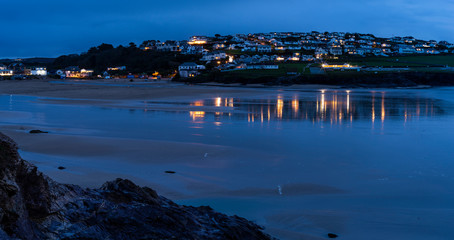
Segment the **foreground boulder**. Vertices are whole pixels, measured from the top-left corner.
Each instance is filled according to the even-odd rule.
[[[0,133],[0,239],[175,239],[271,239],[271,237],[263,233],[261,227],[243,218],[236,216],[231,217],[214,211],[209,207],[195,207],[181,206],[159,195],[152,189],[145,187],[140,187],[128,180],[118,179],[114,181],[105,183],[100,189],[84,189],[75,185],[59,184],[38,171],[36,167],[20,158],[16,144],[8,137]]]

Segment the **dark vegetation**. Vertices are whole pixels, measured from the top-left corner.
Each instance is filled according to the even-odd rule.
[[[26,59],[21,59],[20,62],[28,66],[45,67],[48,65],[52,64],[54,62],[55,58],[24,58]],[[13,63],[17,62],[18,59],[0,59],[0,63],[2,64],[9,65]]]
[[[386,88],[393,87],[414,87],[422,85],[431,86],[454,86],[454,72],[380,72],[376,73],[372,72],[335,72],[326,74],[314,75],[307,74],[294,76],[280,76],[266,75],[255,77],[228,75],[219,72],[215,72],[197,77],[199,78],[188,80],[192,83],[197,83],[214,82],[228,84],[236,83],[245,84],[283,85],[304,84],[314,84],[333,85],[349,87],[382,87]]]
[[[63,69],[69,66],[79,66],[80,68],[93,69],[95,73],[100,74],[105,71],[108,67],[125,66],[127,67],[127,72],[134,73],[140,73],[151,74],[157,71],[163,75],[173,74],[180,64],[184,62],[198,60],[202,56],[185,55],[169,52],[145,51],[138,48],[135,44],[131,43],[128,47],[121,46],[115,47],[109,44],[101,44],[100,46],[90,48],[87,53],[59,56],[48,68],[52,70]]]

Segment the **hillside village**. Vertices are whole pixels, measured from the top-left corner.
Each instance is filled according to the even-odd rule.
[[[146,53],[161,54],[172,54],[174,58],[168,64],[165,75],[156,70],[152,71],[135,68],[131,71],[131,66],[120,63],[96,70],[90,68],[100,67],[94,63],[88,66],[67,65],[62,68],[55,69],[55,64],[50,64],[50,70],[45,66],[26,66],[19,60],[7,65],[0,65],[0,77],[15,77],[24,78],[30,76],[36,76],[41,77],[49,74],[61,78],[134,78],[157,79],[164,77],[172,78],[176,76],[183,79],[196,77],[203,73],[216,71],[225,72],[251,70],[272,70],[277,71],[285,65],[285,72],[291,74],[297,74],[301,72],[301,66],[312,74],[319,74],[331,70],[347,70],[360,71],[366,68],[360,64],[354,64],[349,61],[353,59],[389,59],[393,61],[398,61],[397,56],[423,56],[450,55],[454,54],[454,44],[445,41],[425,40],[417,39],[411,36],[385,38],[367,34],[336,32],[327,32],[323,33],[314,31],[305,33],[283,32],[247,34],[240,34],[224,36],[217,34],[213,37],[203,36],[193,36],[187,40],[179,41],[172,40],[166,41],[152,40],[144,41],[139,47],[132,43],[126,49],[136,49]],[[110,44],[104,44],[98,47],[98,51],[114,49]],[[372,71],[388,71],[387,67],[377,66]],[[393,70],[406,70],[403,68],[393,68]],[[92,49],[80,55],[91,53]],[[300,70],[296,70],[295,66],[300,66]],[[182,59],[191,61],[180,62]],[[439,63],[432,66],[440,67]],[[449,67],[447,63],[441,66]]]
[[[373,56],[378,57],[387,57],[411,55],[427,55],[454,54],[454,44],[445,41],[421,40],[410,36],[402,37],[380,38],[370,34],[346,33],[339,32],[327,33],[314,32],[306,33],[285,33],[238,34],[234,36],[224,36],[216,35],[215,37],[195,36],[186,41],[168,41],[164,42],[154,41],[144,42],[140,47],[145,50],[174,51],[183,54],[198,54],[203,56],[199,61],[206,64],[216,62],[216,68],[222,71],[250,69],[278,69],[279,63],[288,62],[294,62],[321,63],[321,68],[342,69],[349,69],[358,70],[360,67],[347,64],[326,64],[327,61],[341,59],[346,56],[365,57]],[[193,77],[198,75],[200,71],[205,69],[204,65],[192,63],[185,63],[179,67],[180,77]]]

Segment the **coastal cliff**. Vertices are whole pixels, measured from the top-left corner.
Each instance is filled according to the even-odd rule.
[[[100,189],[84,189],[78,186],[57,183],[37,170],[37,167],[20,158],[17,150],[17,146],[12,139],[0,133],[0,239],[151,239],[273,239],[263,232],[261,227],[243,218],[236,216],[228,216],[214,211],[209,207],[198,207],[180,206],[170,200],[158,195],[154,190],[146,187],[140,187],[128,180],[120,179],[105,183]]]

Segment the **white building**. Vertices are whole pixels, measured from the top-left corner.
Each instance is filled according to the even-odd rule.
[[[203,65],[199,65],[193,62],[186,62],[179,66],[179,71],[180,77],[185,78],[195,77],[196,76],[200,74],[199,71],[200,70],[204,70],[205,68],[205,66]]]
[[[317,48],[315,51],[316,58],[323,58],[324,55],[325,57],[328,53],[327,50],[326,50],[323,48]]]
[[[261,53],[265,52],[268,53],[272,51],[272,47],[268,45],[261,45],[257,47],[257,51],[259,52],[263,52]]]
[[[30,69],[30,75],[35,76],[47,76],[47,69],[44,67],[34,67]]]
[[[265,69],[270,70],[275,69],[279,69],[279,65],[275,64],[247,64],[247,69]]]
[[[0,76],[12,76],[13,74],[13,70],[4,69],[0,69]]]
[[[413,54],[417,53],[416,49],[412,46],[400,46],[398,52],[401,54]]]
[[[303,48],[301,46],[297,46],[293,45],[294,46],[287,46],[287,49],[290,50],[300,50]]]
[[[108,66],[107,71],[122,71],[126,70],[126,66],[118,66],[116,67],[109,67]]]
[[[254,46],[244,46],[242,50],[242,52],[253,52],[257,51],[257,48]]]
[[[329,50],[330,54],[335,55],[341,55],[343,54],[342,49],[343,48],[337,47],[331,47]]]
[[[202,57],[201,61],[214,61],[223,59],[227,58],[227,56],[225,52],[210,52],[212,53],[208,53]]]

